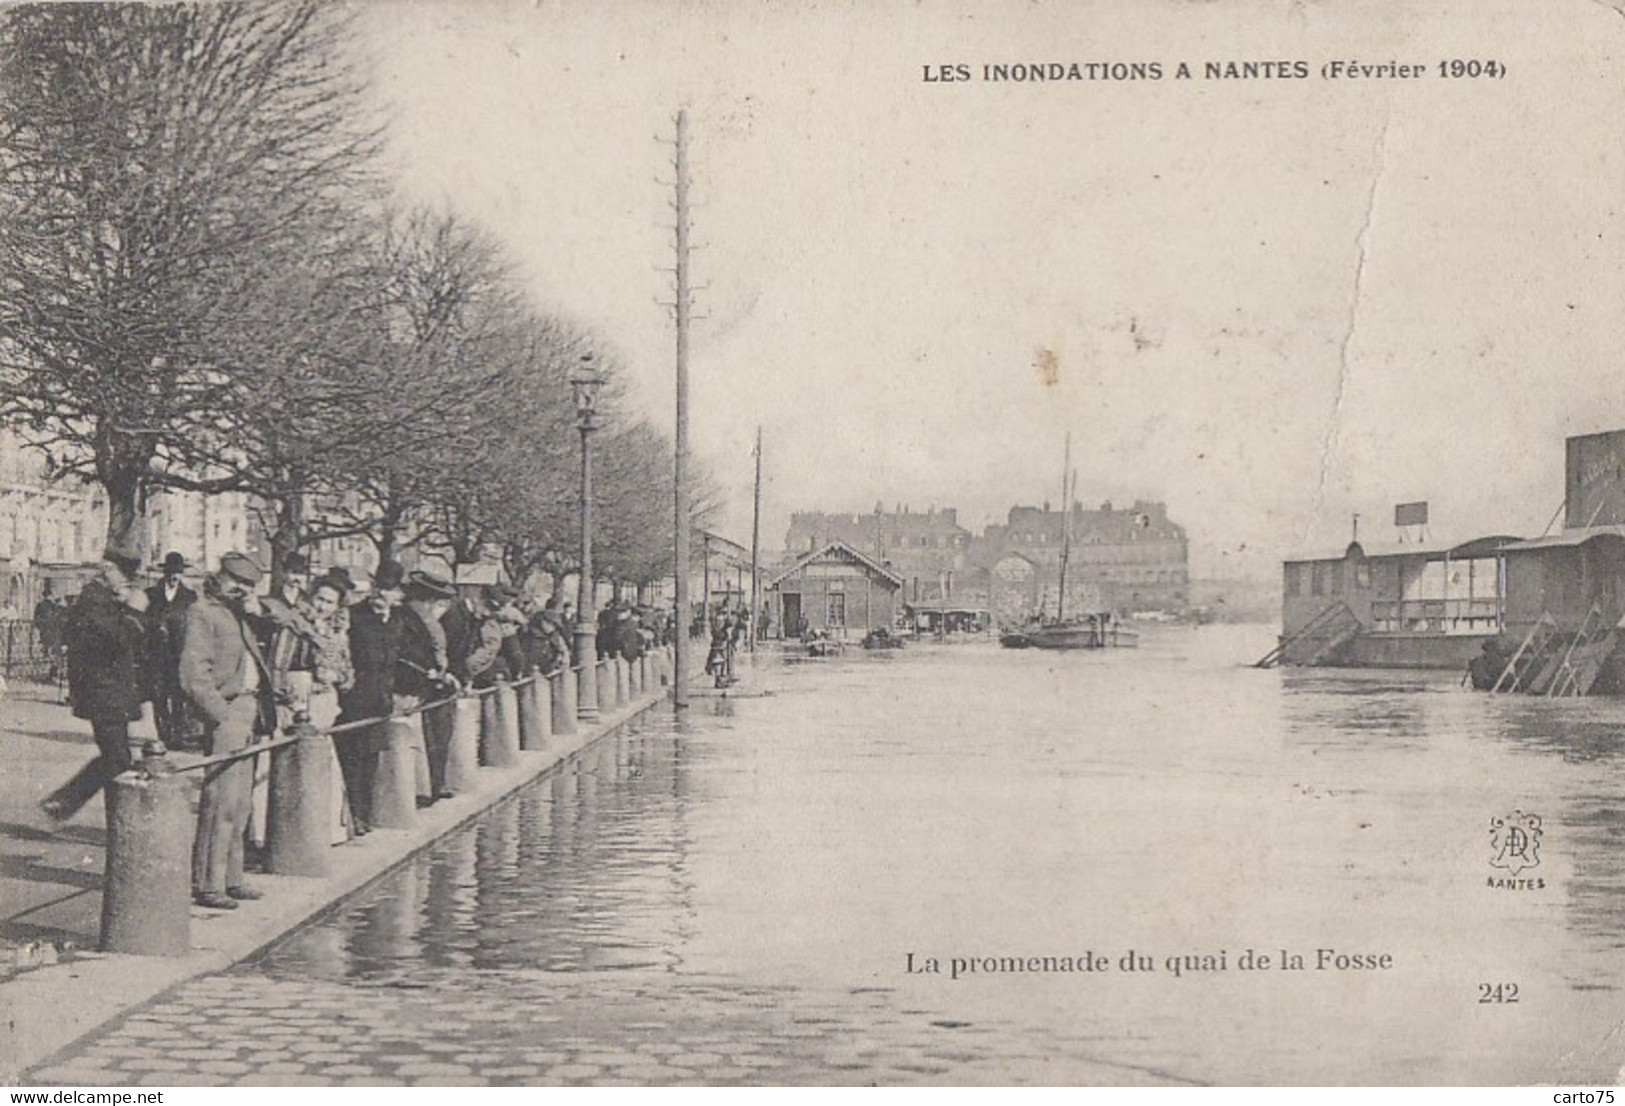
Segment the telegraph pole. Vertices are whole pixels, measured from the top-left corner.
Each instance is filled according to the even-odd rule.
[[[675,307],[676,329],[675,531],[675,575],[677,616],[673,697],[674,709],[687,708],[691,657],[689,630],[689,578],[691,511],[688,465],[688,348],[690,318],[688,197],[689,181],[686,109],[680,109],[676,118],[676,171],[675,188],[676,292]]]
[[[760,563],[759,550],[761,495],[762,431],[758,425],[755,448],[755,471],[751,557],[751,574],[750,625],[748,629],[748,647],[751,652],[755,652],[760,618]]]

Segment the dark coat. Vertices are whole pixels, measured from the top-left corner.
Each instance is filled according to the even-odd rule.
[[[443,692],[442,685],[427,678],[426,672],[446,669],[446,635],[438,621],[432,629],[423,615],[410,603],[397,609],[391,618],[400,622],[395,680],[395,693],[423,700],[438,698]]]
[[[629,661],[636,661],[643,655],[645,643],[643,639],[639,620],[633,617],[629,617],[616,622],[615,643],[620,656]]]
[[[445,635],[449,670],[466,684],[472,675],[467,663],[471,653],[478,647],[480,618],[469,610],[466,601],[460,599],[450,605],[442,617],[441,622]]]
[[[186,610],[197,597],[197,593],[183,583],[179,585],[174,600],[167,599],[161,582],[146,589],[148,604],[146,618],[149,629],[150,662],[155,680],[162,681],[154,686],[178,685],[178,669],[180,652],[186,626]]]
[[[141,717],[141,702],[147,698],[144,649],[146,626],[142,616],[121,601],[106,585],[95,579],[87,583],[65,618],[64,633],[67,650],[70,700],[75,717],[96,722],[134,721]]]
[[[498,662],[495,667],[501,676],[511,681],[522,679],[535,671],[520,634],[514,633],[503,636]]]
[[[349,642],[355,674],[353,687],[339,694],[346,721],[388,716],[392,711],[403,625],[402,609],[393,610],[387,622],[365,601],[350,608]]]

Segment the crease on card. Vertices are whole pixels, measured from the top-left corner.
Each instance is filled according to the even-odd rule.
[[[1350,374],[1350,354],[1353,347],[1365,285],[1371,235],[1375,220],[1378,192],[1386,167],[1388,136],[1393,116],[1393,102],[1390,98],[1382,127],[1376,139],[1371,184],[1367,193],[1364,217],[1355,239],[1356,262],[1349,300],[1347,318],[1338,353],[1338,374],[1332,407],[1323,436],[1319,472],[1311,510],[1306,517],[1304,529],[1299,538],[1300,545],[1307,542],[1309,528],[1318,517],[1323,505],[1333,457],[1338,441],[1341,416]]]

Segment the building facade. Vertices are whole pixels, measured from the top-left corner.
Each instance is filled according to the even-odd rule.
[[[1184,529],[1169,518],[1165,503],[1139,500],[1122,509],[1108,501],[1093,511],[1074,501],[1069,513],[1044,507],[1012,506],[1005,523],[988,526],[969,554],[978,571],[973,581],[996,618],[1006,621],[1037,611],[1054,614],[1059,592],[1062,549],[1069,549],[1066,587],[1068,611],[1180,611],[1189,601],[1188,541]]]
[[[0,617],[29,618],[41,596],[75,594],[103,554],[108,518],[107,501],[98,485],[54,478],[43,456],[14,434],[0,431]],[[179,552],[199,571],[213,567],[223,553],[238,549],[263,558],[264,539],[257,528],[246,496],[239,494],[208,496],[187,492],[164,492],[151,497],[140,533],[143,561],[155,567],[169,551]]]

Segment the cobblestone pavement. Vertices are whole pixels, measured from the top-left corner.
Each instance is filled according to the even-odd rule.
[[[897,1009],[895,992],[881,988],[810,1003],[806,991],[782,992],[651,972],[554,973],[501,971],[376,982],[366,985],[272,979],[239,972],[195,981],[148,1010],[136,1013],[69,1058],[30,1073],[31,1081],[56,1085],[213,1085],[346,1086],[379,1085],[673,1085],[1025,1083],[1072,1082],[1143,1084],[1168,1081],[1144,1070],[1094,1063],[1054,1040],[1032,1039],[1020,1050],[992,1028],[938,1020],[924,1010]]]

